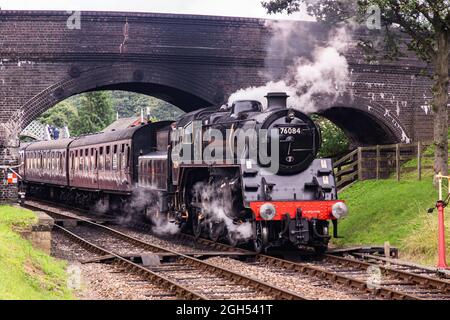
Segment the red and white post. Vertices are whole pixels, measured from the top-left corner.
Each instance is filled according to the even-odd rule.
[[[450,194],[450,178],[447,176],[442,176],[440,172],[437,176],[438,180],[439,188],[439,199],[435,207],[438,209],[438,263],[437,267],[440,269],[449,269],[446,260],[446,252],[445,231],[445,224],[444,213],[445,203],[443,199],[442,184],[442,180],[443,178],[447,179],[448,185],[448,194]]]

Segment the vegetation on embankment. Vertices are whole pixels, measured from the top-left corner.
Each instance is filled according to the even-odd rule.
[[[389,241],[391,245],[398,246],[402,258],[419,262],[424,264],[435,265],[437,261],[437,210],[432,214],[427,214],[427,209],[435,206],[438,194],[432,183],[432,177],[428,174],[422,181],[413,178],[405,179],[399,182],[393,179],[383,180],[371,180],[358,182],[340,194],[340,198],[346,200],[349,207],[349,216],[342,221],[339,226],[339,232],[343,239],[332,240],[335,244],[340,245],[374,244],[383,245],[385,241]],[[447,252],[450,257],[450,212],[447,208],[446,222],[447,238]]]
[[[65,263],[57,260],[49,256],[43,252],[32,247],[31,243],[20,236],[17,231],[25,228],[35,222],[36,218],[34,214],[30,211],[13,206],[0,206],[0,299],[37,300],[72,299],[73,297],[71,292],[67,287],[67,276],[65,270]]]

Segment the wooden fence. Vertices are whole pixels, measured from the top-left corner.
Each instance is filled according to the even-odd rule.
[[[381,145],[366,147],[359,147],[342,158],[334,162],[334,166],[337,186],[339,190],[359,180],[378,179],[387,179],[394,173],[397,180],[400,181],[402,173],[412,172],[417,171],[417,177],[420,181],[424,169],[432,169],[433,167],[424,163],[424,159],[431,158],[435,156],[422,153],[430,143],[416,142],[418,143],[404,144]],[[402,167],[402,164],[415,158],[417,159],[417,165],[406,167]]]

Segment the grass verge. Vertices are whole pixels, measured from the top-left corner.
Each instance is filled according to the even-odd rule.
[[[43,252],[32,247],[31,243],[20,236],[16,231],[26,227],[35,222],[36,218],[32,212],[15,206],[0,206],[0,299],[17,300],[40,300],[73,299],[73,295],[67,286],[67,275],[65,270],[66,264],[49,256]]]
[[[411,179],[398,182],[392,179],[386,180],[371,180],[358,182],[340,194],[340,198],[346,200],[350,211],[349,216],[340,223],[339,232],[343,239],[336,239],[332,241],[339,246],[365,244],[382,244],[386,241],[399,247],[402,258],[433,266],[437,261],[437,210],[432,214],[427,214],[427,209],[434,206],[437,199],[437,190],[432,186],[432,177],[427,177],[420,181]],[[450,212],[447,208],[446,222],[447,238],[447,248],[450,249]],[[450,257],[450,251],[446,251]]]

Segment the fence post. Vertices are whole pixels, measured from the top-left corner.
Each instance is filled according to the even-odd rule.
[[[378,144],[376,147],[376,179],[379,180],[380,178],[380,147]]]
[[[363,179],[362,171],[363,173],[362,166],[362,147],[358,147],[358,155],[357,153],[358,159],[358,180],[362,181]]]
[[[417,154],[418,176],[418,180],[421,180],[422,169],[422,165],[421,164],[422,158],[421,154],[422,150],[421,142],[419,141],[418,140],[417,147]]]
[[[399,144],[396,144],[396,167],[397,181],[400,181],[400,148]]]

